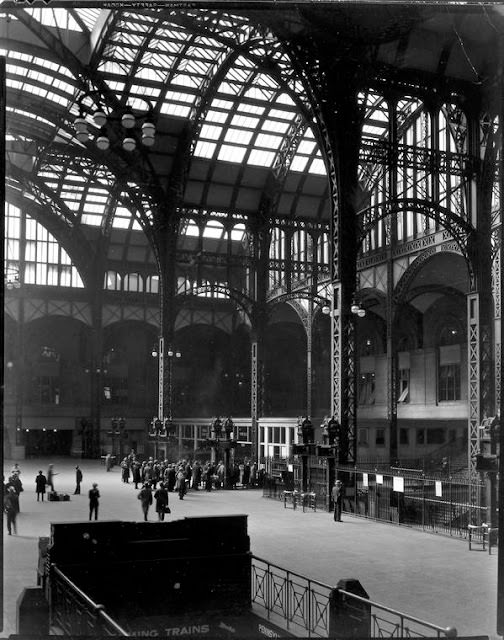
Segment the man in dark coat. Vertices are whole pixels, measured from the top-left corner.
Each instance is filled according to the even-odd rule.
[[[336,480],[334,486],[332,490],[332,495],[334,503],[334,521],[342,522],[341,521],[342,506],[344,494],[344,486],[340,480]]]
[[[99,492],[97,483],[93,483],[92,488],[89,492],[89,520],[91,520],[94,512],[95,520],[99,519],[98,518],[98,511],[100,494]]]
[[[80,470],[79,466],[76,466],[76,487],[74,492],[74,496],[81,493],[80,485],[82,481],[83,477],[82,471]]]
[[[46,477],[42,472],[42,470],[39,470],[38,474],[35,479],[36,487],[37,501],[40,501],[40,496],[42,501],[44,501],[44,496],[46,488],[47,481]]]
[[[9,535],[12,535],[12,529],[15,535],[17,533],[16,520],[17,515],[19,512],[19,505],[18,496],[13,486],[8,486],[6,494],[4,498],[4,510],[7,516],[6,520],[8,532]]]
[[[153,501],[151,488],[150,488],[149,484],[144,484],[142,488],[137,497],[141,502],[141,506],[144,518],[144,522],[148,520],[148,514],[149,508]]]

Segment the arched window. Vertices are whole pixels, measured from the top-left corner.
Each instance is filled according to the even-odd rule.
[[[157,275],[152,275],[147,277],[146,281],[145,292],[155,294],[159,293],[159,276]]]
[[[325,265],[329,265],[329,237],[327,233],[323,233],[318,239],[317,250],[317,260],[318,264]]]
[[[121,290],[121,284],[122,280],[120,274],[114,271],[106,271],[104,278],[104,289],[111,290]]]
[[[284,281],[284,271],[280,261],[285,260],[285,232],[277,227],[272,228],[269,251],[269,259],[270,263],[269,272],[269,285],[271,289],[281,285]]]
[[[128,274],[124,277],[123,286],[123,290],[133,292],[143,292],[143,280],[139,273],[132,273],[132,274]]]

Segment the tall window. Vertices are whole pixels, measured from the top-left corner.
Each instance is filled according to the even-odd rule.
[[[461,395],[460,390],[460,364],[450,364],[448,365],[440,365],[439,370],[439,401],[453,401],[460,400]]]
[[[28,284],[82,288],[84,286],[79,274],[70,257],[53,235],[49,233],[45,227],[13,205],[6,204],[6,226],[5,249],[6,267],[10,270],[18,270],[20,282]],[[21,240],[24,236],[26,240],[23,253]]]

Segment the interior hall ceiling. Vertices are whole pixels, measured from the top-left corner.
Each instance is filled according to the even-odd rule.
[[[308,92],[282,43],[313,50],[330,59],[335,69],[353,65],[367,78],[385,86],[389,83],[433,87],[460,86],[496,110],[503,55],[504,11],[502,4],[337,2],[222,2],[168,3],[146,3],[145,7],[99,8],[99,3],[34,3],[27,7],[7,1],[0,8],[0,49],[7,61],[7,198],[15,204],[28,201],[34,213],[58,238],[69,237],[77,227],[93,240],[97,232],[117,238],[116,245],[135,245],[130,254],[149,261],[148,242],[137,238],[139,230],[152,228],[155,208],[178,201],[187,212],[205,210],[243,214],[244,220],[257,214],[280,172],[282,179],[270,214],[278,218],[327,221],[330,214],[328,183]],[[108,131],[113,146],[106,152],[99,152],[93,142],[82,144],[76,141],[73,124],[78,112],[77,98],[90,89],[101,94],[103,107],[113,119],[128,105],[145,110],[145,97],[152,104],[157,131],[155,146],[127,154],[119,145],[119,125],[112,122]],[[93,93],[84,103],[90,115],[97,103]]]

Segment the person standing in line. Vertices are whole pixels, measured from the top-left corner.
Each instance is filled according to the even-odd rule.
[[[344,494],[344,487],[341,480],[336,480],[334,486],[332,490],[332,495],[334,503],[334,521],[341,522],[342,505]]]
[[[144,522],[148,520],[148,514],[149,508],[153,501],[151,488],[149,484],[144,484],[142,488],[137,497],[141,502],[141,506],[144,518]]]
[[[80,485],[82,481],[83,477],[82,471],[81,470],[77,464],[76,469],[76,487],[73,495],[77,495],[81,493],[81,490]]]
[[[4,498],[4,510],[7,516],[6,520],[7,524],[8,535],[12,535],[12,529],[15,535],[17,532],[16,519],[19,512],[19,502],[18,497],[15,490],[13,486],[9,486],[6,494]]]
[[[37,499],[37,501],[44,501],[44,496],[46,488],[47,481],[46,477],[42,472],[42,470],[39,470],[38,474],[35,479]]]
[[[49,464],[48,468],[47,477],[47,484],[51,489],[51,491],[55,492],[54,485],[54,476],[58,474],[54,472],[53,464]]]
[[[100,494],[98,488],[98,484],[93,482],[92,488],[89,492],[89,520],[92,521],[92,516],[94,513],[94,519],[97,520],[98,518],[98,511]]]
[[[168,506],[169,499],[169,495],[164,483],[161,481],[159,488],[155,491],[154,496],[155,501],[156,499],[156,511],[158,514],[158,518],[160,521],[164,521],[166,510]]]

